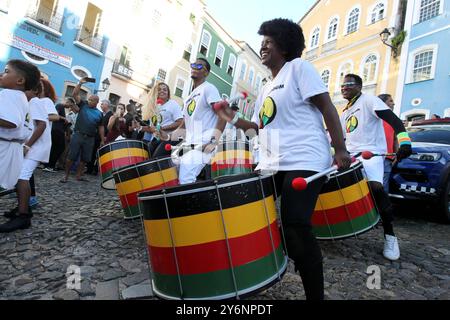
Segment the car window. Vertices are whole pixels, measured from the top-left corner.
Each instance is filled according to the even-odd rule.
[[[413,142],[425,142],[429,143],[450,144],[450,130],[444,129],[417,128],[411,128],[408,130],[411,138]]]

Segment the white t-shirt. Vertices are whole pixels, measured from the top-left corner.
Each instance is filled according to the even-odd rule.
[[[278,170],[283,171],[302,170],[320,172],[330,167],[332,163],[331,148],[325,131],[323,117],[318,108],[311,103],[309,98],[328,92],[319,74],[310,63],[299,58],[285,64],[275,79],[266,85],[257,100],[252,121],[259,126],[260,154],[260,162],[259,169],[264,170]]]
[[[7,121],[16,125],[16,129],[9,129],[0,127],[0,162],[2,167],[0,170],[0,187],[7,189],[12,189],[17,183],[22,166],[23,158],[23,148],[21,143],[4,141],[2,139],[24,141],[28,138],[29,131],[27,127],[30,122],[29,105],[26,96],[22,91],[5,89],[0,92],[0,119]]]
[[[152,122],[160,123],[161,127],[169,126],[175,122],[180,119],[183,119],[183,114],[181,106],[178,103],[173,100],[169,100],[163,105],[158,108],[158,115],[159,117],[154,121]],[[154,120],[156,119],[151,119]]]
[[[30,100],[30,107],[31,117],[33,121],[33,128],[36,124],[36,121],[44,121],[46,124],[46,128],[41,136],[33,145],[27,154],[26,159],[32,160],[40,162],[47,163],[49,160],[52,142],[51,137],[51,128],[49,124],[49,120],[48,111],[44,99],[34,98]]]
[[[0,127],[0,138],[8,140],[25,140],[29,138],[28,134],[28,130],[24,130],[25,126],[27,126],[30,121],[29,111],[30,112],[28,101],[25,95],[22,91],[5,89],[0,92],[0,118],[16,125],[16,129],[9,129]]]
[[[44,98],[40,99],[44,105],[47,111],[48,115],[59,115],[57,111],[54,103],[51,99],[46,97],[47,98]],[[53,122],[51,122],[49,123],[50,129],[52,129]]]
[[[387,153],[387,145],[384,131],[383,122],[376,114],[377,111],[389,110],[388,106],[380,99],[378,97],[370,95],[362,94],[361,96],[351,108],[347,110],[341,115],[340,119],[346,138],[346,142],[347,148],[350,153],[356,153],[366,151],[370,151],[376,153]]]
[[[218,119],[218,117],[214,111],[212,105],[213,104],[222,100],[216,87],[207,82],[205,82],[194,90],[184,104],[184,116],[186,128],[186,142],[190,144],[204,144],[208,143],[213,135]]]

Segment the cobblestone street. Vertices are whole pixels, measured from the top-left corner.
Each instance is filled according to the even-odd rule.
[[[116,192],[101,190],[99,177],[88,176],[91,182],[75,182],[73,178],[66,184],[59,183],[63,173],[47,173],[37,170],[36,180],[40,205],[34,212],[33,225],[31,229],[9,234],[0,234],[0,299],[88,300],[113,299],[126,299],[149,294],[149,273],[140,220],[126,221],[122,219],[122,211]],[[400,242],[401,258],[398,262],[389,262],[382,257],[383,240],[381,227],[356,238],[333,242],[321,242],[324,260],[326,298],[330,300],[450,300],[450,226],[433,222],[424,215],[404,212],[396,218],[396,231]],[[304,295],[299,276],[294,273],[292,264],[281,283],[250,299],[255,300],[303,300]],[[82,290],[68,290],[66,273],[71,265],[81,266]],[[378,266],[381,271],[381,289],[369,290],[366,285],[370,275],[366,273],[370,266]],[[14,207],[16,199],[5,197],[0,199],[2,211]],[[0,222],[4,223],[6,219],[1,217]]]

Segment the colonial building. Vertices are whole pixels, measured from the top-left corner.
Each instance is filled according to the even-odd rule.
[[[303,57],[314,64],[328,88],[333,101],[339,109],[345,106],[347,102],[342,98],[340,86],[346,73],[354,73],[363,77],[364,85],[363,92],[376,95],[383,93],[389,93],[394,95],[396,91],[399,61],[398,49],[393,50],[390,46],[392,37],[397,36],[402,29],[402,6],[405,2],[398,0],[352,0],[348,1],[336,0],[318,0],[299,23],[305,33],[306,47]],[[386,29],[385,34],[391,38],[383,43],[379,35]]]
[[[98,1],[90,1],[80,0],[73,6],[73,1],[65,0],[28,0],[22,1],[0,0],[0,70],[4,68],[6,62],[11,59],[25,59],[37,65],[45,76],[53,83],[59,97],[70,96],[79,79],[86,76],[92,77],[98,80],[96,84],[89,84],[83,87],[83,95],[93,93],[101,87],[101,74],[104,62],[104,51],[108,40],[103,36],[104,28],[102,23],[103,7]]]
[[[450,117],[450,18],[450,0],[415,0],[408,3],[405,28],[407,35],[403,52],[398,85],[397,96],[401,98],[402,103],[397,105],[396,110],[404,120],[429,119],[435,114],[441,117]]]
[[[237,69],[238,70],[234,78],[233,90],[232,91],[232,96],[236,95],[240,92],[244,92],[248,93],[248,98],[244,101],[239,101],[239,108],[243,115],[248,119],[252,117],[255,107],[256,100],[263,86],[269,78],[269,71],[266,67],[262,65],[260,56],[249,44],[243,41],[238,41],[239,44],[242,49],[241,53],[238,58]]]
[[[235,39],[225,31],[222,27],[207,11],[203,19],[203,28],[199,44],[196,53],[196,57],[200,58],[201,57],[206,59],[211,65],[211,72],[207,80],[209,82],[216,86],[220,93],[225,97],[230,97],[236,72],[236,67],[238,56],[241,52],[241,48]],[[191,80],[190,87],[191,87],[192,81]]]

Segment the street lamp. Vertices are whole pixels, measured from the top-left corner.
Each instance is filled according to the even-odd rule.
[[[398,52],[398,49],[390,44],[387,43],[388,40],[391,35],[391,33],[388,28],[385,28],[380,34],[381,41],[387,46],[391,48],[394,54],[394,57],[396,57]]]
[[[94,90],[94,94],[96,94],[100,92],[104,92],[108,90],[110,86],[110,82],[108,78],[107,77],[104,81],[103,79],[102,85],[102,89],[104,90]]]

